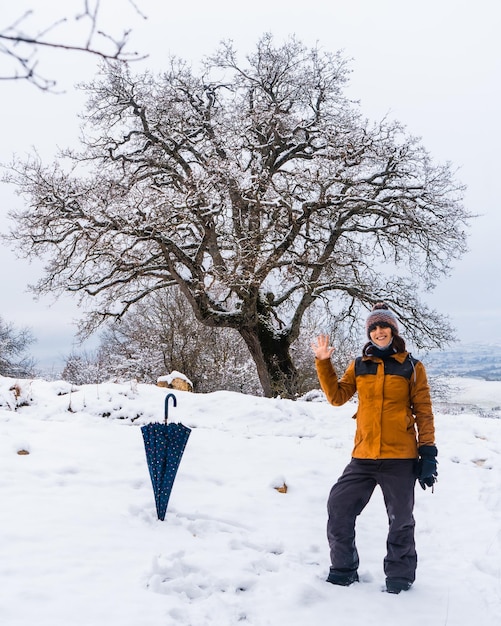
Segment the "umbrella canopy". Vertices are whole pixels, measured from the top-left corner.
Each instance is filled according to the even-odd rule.
[[[173,399],[173,405],[177,405],[176,397],[172,394],[168,394],[165,400],[165,423],[151,423],[141,427],[145,448],[147,462],[154,493],[158,519],[164,520],[169,499],[174,481],[191,429],[180,423],[167,423],[169,399]]]

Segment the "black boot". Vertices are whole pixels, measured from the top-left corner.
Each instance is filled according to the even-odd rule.
[[[359,581],[358,573],[355,571],[339,572],[339,570],[336,571],[332,566],[326,581],[333,584],[343,586],[348,586],[355,582]]]
[[[406,579],[400,578],[386,578],[386,592],[394,594],[398,594],[402,591],[406,591],[410,589],[412,585],[412,582]]]

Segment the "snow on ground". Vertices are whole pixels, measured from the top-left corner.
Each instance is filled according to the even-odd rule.
[[[131,383],[73,387],[63,382],[19,381],[0,377],[0,623],[4,626],[223,626],[398,625],[494,626],[501,623],[501,421],[466,411],[436,413],[439,481],[434,493],[416,488],[417,545],[419,557],[417,581],[410,591],[396,596],[381,592],[384,581],[382,567],[387,523],[381,495],[378,490],[357,523],[361,582],[345,589],[324,582],[329,566],[325,531],[327,494],[349,459],[352,447],[354,403],[337,409],[326,403],[267,399],[224,392],[197,394],[176,391],[177,407],[170,406],[168,418],[193,428],[172,491],[165,522],[157,520],[140,425],[163,420],[165,389]],[[487,398],[490,408],[501,405],[501,382],[456,379],[455,402],[470,407]],[[287,494],[273,489],[286,482]]]

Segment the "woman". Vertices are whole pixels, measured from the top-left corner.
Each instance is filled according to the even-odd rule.
[[[328,518],[327,533],[332,563],[327,581],[334,584],[347,586],[358,580],[359,559],[355,541],[355,520],[368,503],[377,484],[381,487],[389,521],[386,556],[383,563],[388,593],[399,593],[410,588],[414,581],[417,562],[414,537],[415,524],[413,514],[415,481],[417,477],[423,489],[433,487],[437,474],[434,420],[425,367],[406,351],[404,339],[400,336],[397,319],[384,303],[377,303],[365,322],[369,342],[364,346],[362,356],[351,362],[342,378],[338,379],[330,359],[334,351],[327,335],[320,335],[312,345],[320,384],[329,402],[336,406],[343,405],[358,391],[357,425],[352,459],[331,491],[328,500]]]

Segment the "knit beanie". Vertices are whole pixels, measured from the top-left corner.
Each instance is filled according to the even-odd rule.
[[[385,303],[379,302],[374,305],[373,308],[366,321],[366,328],[367,334],[370,340],[370,332],[375,329],[377,325],[384,326],[390,327],[395,335],[399,335],[399,329],[397,320],[394,314],[390,311]]]

